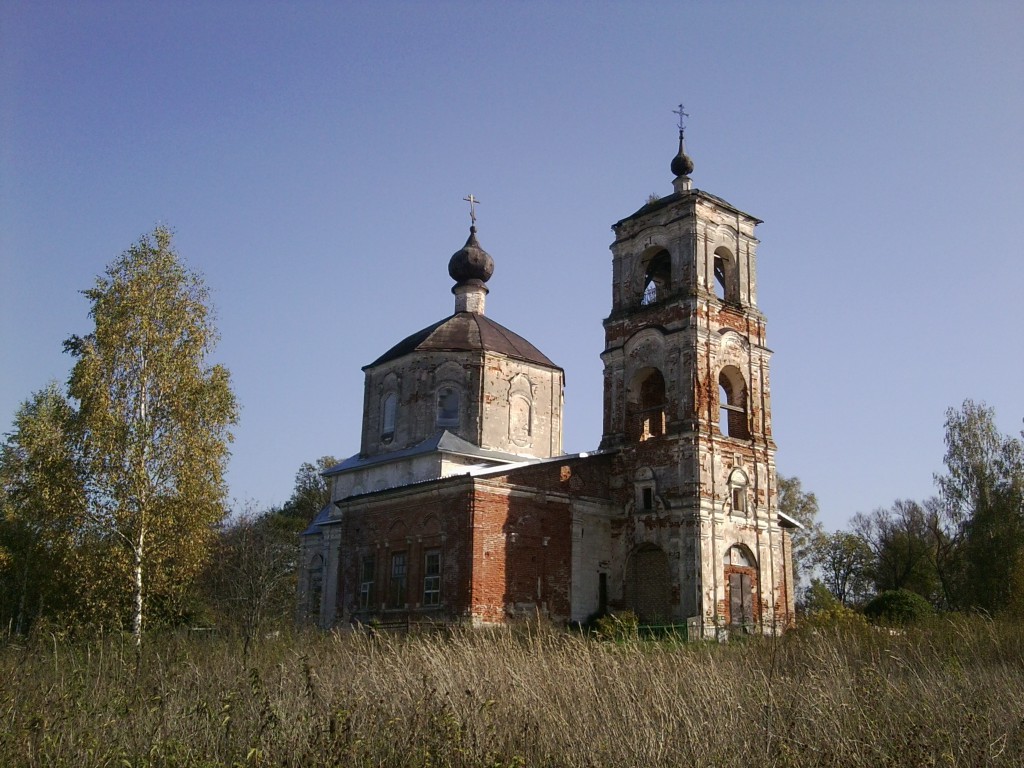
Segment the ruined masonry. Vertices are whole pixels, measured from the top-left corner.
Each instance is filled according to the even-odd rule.
[[[605,319],[603,439],[594,453],[562,454],[563,371],[532,344],[484,315],[494,260],[478,243],[475,220],[465,245],[448,261],[456,312],[404,339],[366,367],[360,452],[326,472],[333,498],[302,536],[298,618],[325,628],[370,623],[400,627],[423,622],[502,623],[541,615],[557,622],[586,622],[609,612],[633,611],[644,624],[685,626],[691,637],[720,637],[733,632],[780,632],[794,621],[790,531],[797,523],[778,511],[765,320],[757,305],[755,219],[718,197],[693,188],[681,127],[672,192],[614,224],[611,314]]]

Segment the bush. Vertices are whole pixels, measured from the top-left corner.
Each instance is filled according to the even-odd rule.
[[[598,635],[606,639],[620,640],[637,638],[639,629],[639,619],[633,612],[629,611],[608,614],[597,619],[596,628]]]
[[[884,591],[871,600],[864,608],[865,615],[872,620],[898,624],[912,624],[932,615],[933,611],[931,606],[924,597],[908,590],[901,589]]]

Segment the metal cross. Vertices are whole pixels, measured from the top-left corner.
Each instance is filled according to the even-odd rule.
[[[677,110],[673,110],[673,113],[679,115],[678,126],[680,133],[684,133],[684,126],[683,121],[684,117],[687,118],[690,116],[684,110],[683,104],[679,104]]]
[[[475,205],[480,202],[472,193],[463,198],[463,200],[470,203],[470,208],[471,222],[474,226],[476,221],[475,209]]]

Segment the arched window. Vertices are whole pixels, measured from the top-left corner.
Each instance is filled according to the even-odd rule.
[[[739,282],[737,261],[729,249],[723,246],[715,249],[713,266],[714,278],[714,293],[720,300],[731,303],[739,303]]]
[[[746,515],[748,511],[748,481],[744,472],[740,469],[736,469],[729,475],[729,486],[731,510],[732,514],[737,515]]]
[[[752,556],[746,548],[740,545],[734,545],[727,550],[724,560],[725,564],[738,567],[754,567],[755,563]]]
[[[397,395],[393,392],[387,394],[384,398],[382,405],[381,436],[382,441],[389,442],[393,439],[395,431],[395,425],[397,405]]]
[[[664,435],[666,427],[666,407],[667,403],[665,379],[659,369],[651,367],[640,370],[635,375],[627,393],[629,427],[635,439],[641,442]]]
[[[644,289],[641,300],[641,305],[645,306],[664,299],[668,293],[671,275],[671,259],[667,250],[661,250],[652,257],[647,263],[645,274]]]
[[[437,393],[437,409],[436,424],[443,426],[457,426],[459,423],[460,407],[460,393],[456,388],[449,386],[442,386]]]
[[[746,384],[738,368],[734,366],[726,366],[719,374],[719,394],[720,416],[719,424],[722,434],[733,438],[750,439],[747,410],[747,391]]]

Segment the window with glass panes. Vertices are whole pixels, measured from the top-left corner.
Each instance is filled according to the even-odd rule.
[[[403,607],[406,602],[407,561],[405,552],[397,552],[392,554],[391,562],[390,587],[390,603],[391,607]]]
[[[359,606],[361,610],[366,610],[372,607],[374,599],[375,556],[371,554],[363,557],[361,565],[361,573],[359,599]]]
[[[424,561],[423,606],[440,606],[441,570],[441,554],[439,549],[433,549],[425,552]]]

